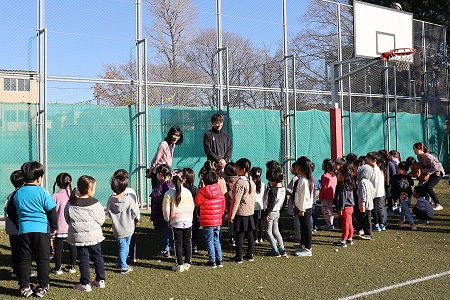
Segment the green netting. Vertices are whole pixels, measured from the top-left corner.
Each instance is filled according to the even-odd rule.
[[[136,119],[134,107],[110,107],[90,105],[78,105],[48,104],[48,159],[49,191],[57,173],[68,172],[75,179],[84,174],[90,175],[97,179],[97,197],[104,205],[110,193],[109,180],[116,169],[123,168],[131,172],[131,186],[136,188]],[[230,124],[225,123],[225,131],[229,126],[233,144],[233,161],[245,156],[252,161],[252,165],[264,167],[266,161],[274,159],[284,162],[282,116],[280,111],[267,110],[233,109],[230,113]],[[149,112],[149,159],[153,156],[159,143],[166,135],[169,128],[173,125],[179,125],[184,131],[184,143],[176,148],[173,163],[174,168],[192,167],[197,173],[205,160],[202,143],[203,133],[210,128],[210,115],[216,112],[209,108],[189,108],[181,107],[159,108],[150,107]],[[36,105],[18,104],[1,104],[0,181],[0,198],[5,199],[8,193],[13,190],[8,178],[12,171],[19,168],[23,162],[37,159],[36,117]],[[322,160],[330,156],[329,113],[313,110],[297,112],[297,135],[298,143],[297,156],[305,155],[311,158],[317,166],[315,174],[320,177],[321,172],[320,167]],[[383,114],[367,113],[353,113],[352,117],[353,127],[353,152],[360,155],[386,148],[386,128]],[[425,140],[425,119],[423,115],[403,113],[398,113],[399,150],[404,158],[414,155],[412,145],[416,142]],[[438,116],[438,132],[430,137],[431,150],[435,154],[437,144],[441,160],[447,169],[447,140],[442,127],[445,117]],[[391,123],[391,149],[395,147],[394,121]],[[345,136],[346,153],[349,149],[349,131],[346,125]],[[434,126],[432,119],[429,126]]]

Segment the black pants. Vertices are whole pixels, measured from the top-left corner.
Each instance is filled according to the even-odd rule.
[[[94,268],[95,270],[96,276],[95,280],[99,281],[101,280],[105,280],[105,276],[104,261],[101,247],[101,243],[89,246],[77,246],[77,250],[79,263],[80,275],[80,283],[84,285],[91,283],[90,271],[90,267],[89,263],[91,257],[94,264]]]
[[[19,280],[18,283],[21,289],[28,288],[31,269],[32,258],[33,254],[37,265],[38,279],[39,286],[43,287],[47,287],[49,283],[50,263],[50,234],[33,232],[34,233],[26,233],[18,235],[19,245],[19,249],[18,254],[20,258],[18,265],[18,276]]]
[[[131,237],[129,249],[129,256],[132,261],[136,259],[136,244],[135,235],[134,233]]]
[[[364,230],[364,234],[367,235],[371,236],[372,232],[372,224],[371,220],[372,210],[367,210],[364,212],[360,212],[361,216],[362,229]]]
[[[431,219],[427,214],[426,212],[421,210],[416,207],[413,207],[413,213],[419,218],[417,219],[424,220],[431,220]]]
[[[192,235],[192,239],[191,237],[192,243],[192,247],[197,248],[198,244],[198,241],[200,224],[199,220],[200,208],[196,206],[193,213],[193,218]]]
[[[192,252],[191,235],[192,237],[192,227],[187,228],[172,228],[174,242],[175,250],[176,261],[177,265],[183,265],[183,252],[185,257],[184,262],[185,263],[191,264]]]
[[[243,245],[244,235],[246,233],[248,246],[247,253],[248,256],[252,256],[254,251],[254,239],[253,230],[248,230],[250,231],[239,231],[235,232],[236,252],[236,258],[241,259],[242,259]]]
[[[426,190],[427,194],[427,199],[428,201],[430,197],[435,204],[435,205],[440,204],[440,203],[436,194],[433,189],[439,182],[441,180],[442,176],[438,176],[433,174],[434,175],[430,175],[429,179],[426,181],[424,185],[423,185]]]
[[[312,208],[310,208],[305,211],[303,216],[299,216],[300,226],[301,241],[301,245],[305,247],[306,249],[311,250],[312,244],[312,233],[311,222]]]
[[[151,181],[152,189],[154,189],[158,186],[159,182],[159,180],[157,178],[157,174],[155,173],[151,173],[151,177],[150,175]]]
[[[55,238],[54,241],[55,253],[54,257],[55,261],[55,267],[56,269],[60,269],[62,264],[62,255],[64,242],[64,238]],[[69,248],[69,265],[75,266],[76,262],[77,254],[77,250],[76,246],[68,244],[67,244]]]
[[[255,229],[253,230],[254,240],[258,239],[259,240],[263,238],[264,228],[264,221],[262,218],[262,211],[256,211],[253,216],[254,216]]]
[[[382,225],[385,221],[385,214],[384,216],[385,208],[385,197],[377,197],[373,199],[374,205],[373,214],[374,224]]]
[[[18,235],[9,235],[9,238],[11,250],[11,261],[12,273],[17,274],[18,274],[18,270],[19,256],[19,239]]]

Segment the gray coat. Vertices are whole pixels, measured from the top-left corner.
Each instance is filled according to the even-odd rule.
[[[373,174],[373,168],[368,165],[363,165],[358,167],[357,174],[358,188],[357,192],[358,196],[358,201],[359,207],[364,206],[366,210],[372,210],[374,207],[373,198],[374,200],[375,191],[374,187],[370,179]]]
[[[79,246],[89,246],[98,244],[105,239],[102,232],[102,226],[105,220],[105,215],[104,208],[96,198],[78,198],[76,204],[72,205],[68,202],[64,210],[64,214],[66,221],[69,225],[67,242],[72,245]]]

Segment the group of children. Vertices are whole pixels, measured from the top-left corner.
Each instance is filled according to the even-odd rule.
[[[412,196],[418,199],[412,210],[421,223],[427,223],[434,215],[433,208],[426,198],[430,193],[426,185],[426,179],[413,189],[414,183],[408,171],[417,167],[411,158],[402,162],[397,152],[391,152],[391,159],[384,151],[370,152],[364,157],[357,158],[353,153],[343,158],[324,160],[322,166],[323,174],[320,181],[313,176],[315,166],[311,160],[304,156],[297,159],[291,170],[294,176],[286,188],[282,184],[284,177],[282,168],[277,161],[268,161],[265,176],[267,186],[262,180],[263,170],[259,167],[252,167],[250,160],[243,158],[226,164],[224,168],[210,161],[206,162],[199,174],[200,180],[199,189],[194,185],[195,173],[189,168],[174,171],[166,164],[159,165],[155,171],[158,183],[151,193],[151,219],[154,226],[161,233],[161,255],[165,257],[176,256],[172,271],[181,272],[191,269],[192,252],[197,252],[199,229],[202,225],[208,259],[205,265],[212,268],[223,267],[221,236],[223,221],[228,223],[230,244],[235,247],[235,256],[230,260],[240,264],[244,260],[253,261],[255,244],[263,243],[263,230],[272,249],[267,255],[274,257],[288,256],[279,227],[280,213],[287,200],[288,213],[294,217],[295,238],[300,242],[294,253],[295,256],[312,256],[312,232],[318,229],[315,190],[319,190],[319,198],[326,225],[322,226],[321,230],[333,230],[339,224],[342,229],[342,237],[335,245],[345,247],[352,244],[355,229],[361,239],[372,239],[372,231],[386,231],[388,211],[397,207],[400,212],[398,226],[404,227],[405,217],[413,230],[418,229],[410,210]],[[105,209],[95,197],[96,180],[89,176],[82,176],[78,179],[76,188],[72,189],[72,178],[68,173],[62,173],[57,176],[53,189],[53,198],[41,185],[44,168],[39,162],[29,162],[22,165],[21,170],[12,173],[10,178],[16,190],[8,196],[5,206],[6,230],[10,236],[13,276],[18,276],[21,296],[28,297],[34,294],[41,298],[47,293],[49,286],[50,261],[49,252],[50,245],[49,230],[54,239],[55,255],[55,265],[51,272],[58,275],[64,271],[74,273],[77,258],[80,274],[80,282],[74,286],[76,290],[90,292],[93,286],[105,288],[105,272],[101,243],[104,239],[102,228],[105,218],[105,211],[111,217],[113,233],[117,241],[118,252],[117,267],[121,274],[127,274],[133,270],[126,261],[136,261],[134,235],[135,225],[139,223],[140,215],[135,192],[128,186],[129,176],[126,170],[117,170],[110,181],[112,192]],[[32,255],[37,265],[39,287],[34,288],[30,283]],[[63,269],[61,260],[64,239],[69,246],[69,264]],[[89,266],[90,259],[94,262],[95,279],[91,281]],[[431,171],[418,167],[422,174],[415,174],[416,179]],[[247,242],[246,252],[243,256],[244,236]],[[435,169],[442,173],[441,168],[433,161]],[[436,204],[435,209],[442,209],[439,203],[432,197]],[[60,189],[55,193],[56,185]]]

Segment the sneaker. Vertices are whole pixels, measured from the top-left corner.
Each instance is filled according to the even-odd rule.
[[[183,267],[185,271],[189,271],[189,270],[191,266],[191,264],[189,263],[185,263],[184,262]]]
[[[20,289],[20,293],[21,297],[26,297],[26,298],[31,296],[33,293],[34,286],[32,285],[28,286],[30,287],[24,289]]]
[[[364,230],[360,229],[362,230],[359,230],[358,235],[360,236],[364,235]]]
[[[213,268],[213,269],[217,267],[216,263],[214,262],[208,261],[205,265],[205,266]]]
[[[339,241],[333,244],[336,246],[345,247],[347,247],[347,245],[346,241]]]
[[[280,251],[279,252],[282,257],[287,257],[288,256],[286,251],[285,250],[282,250]]]
[[[419,220],[419,222],[418,223],[422,225],[430,224],[429,223],[429,221],[427,220]]]
[[[52,273],[58,275],[62,275],[63,273],[62,269],[61,268],[57,269],[55,268],[51,270]]]
[[[259,241],[259,243],[263,243],[263,239],[261,238]]]
[[[171,256],[171,255],[170,251],[162,251],[158,253],[157,256],[161,257],[170,258]]]
[[[439,204],[436,204],[433,209],[436,210],[442,210],[443,208],[443,206]]]
[[[131,266],[126,267],[128,268],[122,268],[120,272],[122,275],[126,274],[134,270],[133,269]]]
[[[277,251],[273,251],[273,250],[269,252],[268,251],[267,256],[273,257],[277,257],[277,258],[281,257],[280,253]]]
[[[398,227],[403,228],[404,226],[404,222],[400,221],[398,223]]]
[[[230,246],[235,247],[236,247],[235,241],[234,238],[230,238]]]
[[[239,258],[235,256],[232,258],[231,257],[231,261],[239,264],[242,264],[243,262],[242,258]]]
[[[363,240],[372,240],[372,236],[370,235],[365,234],[360,236],[359,237]]]
[[[98,280],[100,281],[94,280],[91,283],[91,285],[99,288],[104,288],[106,287],[105,282],[104,280]]]
[[[37,272],[33,270],[31,270],[30,273],[30,277],[35,277],[37,274]]]
[[[76,273],[76,267],[73,265],[68,265],[64,268],[64,272],[65,271],[69,273]]]
[[[254,260],[254,256],[251,254],[246,254],[243,258],[249,261],[249,262],[253,262]]]
[[[416,229],[417,231],[417,225],[416,224],[412,224],[411,226],[411,230],[415,231]]]
[[[172,266],[172,270],[175,272],[184,272],[184,266],[182,265],[175,264]]]
[[[44,297],[48,291],[49,287],[48,285],[45,287],[40,287],[39,285],[39,287],[35,289],[35,296],[38,297]]]
[[[80,283],[75,285],[74,289],[79,291],[90,292],[92,291],[92,288],[90,284],[85,284],[85,285]]]
[[[353,245],[353,239],[347,239],[346,242],[347,245]]]
[[[301,257],[308,256],[312,256],[312,251],[305,248],[300,248],[302,249],[297,249],[295,252],[295,256],[299,256]]]
[[[255,239],[254,242],[254,244],[259,244],[259,240],[257,239]]]
[[[217,261],[216,263],[217,267],[221,267],[219,268],[223,267],[223,261]]]
[[[386,226],[383,224],[381,224],[380,227],[381,231],[386,231]]]
[[[198,253],[198,249],[197,246],[192,246],[192,253]]]
[[[321,229],[323,231],[334,231],[335,228],[334,225],[324,225],[326,226],[322,226]]]
[[[373,231],[381,232],[381,227],[379,225],[375,225],[373,228]]]

